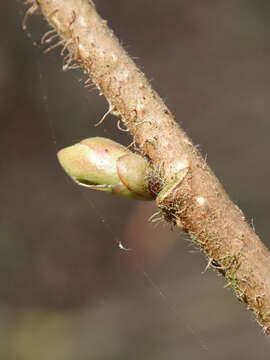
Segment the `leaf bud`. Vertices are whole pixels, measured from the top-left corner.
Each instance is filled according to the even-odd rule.
[[[101,137],[95,137],[82,140],[78,143],[61,150],[57,154],[59,162],[68,175],[78,184],[89,188],[89,189],[105,191],[115,194],[135,199],[146,200],[152,200],[155,198],[149,190],[148,182],[152,169],[151,165],[143,156],[133,153],[128,149],[115,141]]]

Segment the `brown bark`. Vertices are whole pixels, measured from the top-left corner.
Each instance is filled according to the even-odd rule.
[[[247,223],[240,209],[231,202],[223,188],[196,149],[183,131],[176,123],[171,113],[161,99],[151,87],[144,75],[136,66],[102,18],[98,15],[92,2],[84,0],[32,0],[33,11],[37,4],[50,24],[64,40],[61,44],[65,44],[73,55],[71,59],[81,66],[104,95],[113,108],[119,112],[123,122],[142,151],[150,157],[156,167],[163,186],[162,196],[156,198],[166,220],[184,229],[208,256],[213,266],[222,273],[233,288],[237,297],[251,309],[266,332],[270,333],[270,257],[268,251],[253,230]],[[166,186],[174,182],[174,186]]]

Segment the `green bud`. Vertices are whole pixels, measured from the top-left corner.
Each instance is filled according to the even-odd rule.
[[[132,153],[129,149],[109,139],[100,137],[96,137],[83,140],[76,144],[58,151],[58,159],[61,165],[69,176],[79,185],[88,187],[89,189],[105,191],[115,194],[135,199],[148,200],[153,200],[153,196],[148,188],[148,181],[152,168],[148,161],[143,157],[137,154]]]

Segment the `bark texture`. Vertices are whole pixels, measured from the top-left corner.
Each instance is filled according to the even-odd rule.
[[[97,14],[94,4],[87,0],[30,0],[31,7],[29,13],[40,8],[50,25],[55,29],[62,39],[59,43],[69,50],[70,54],[66,59],[66,67],[71,66],[72,62],[80,65],[104,95],[113,109],[120,113],[121,120],[133,136],[139,148],[151,159],[157,170],[161,182],[158,191],[162,190],[156,201],[166,220],[184,229],[208,256],[213,267],[223,274],[233,288],[238,299],[246,304],[254,313],[258,321],[268,334],[270,330],[270,254],[253,230],[247,223],[241,211],[229,198],[219,182],[184,132],[174,120],[173,116],[162,100],[152,88],[144,75],[127,54],[104,20]]]

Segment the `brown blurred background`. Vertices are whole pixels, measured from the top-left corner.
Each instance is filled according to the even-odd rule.
[[[48,55],[43,54],[40,38],[48,28],[41,16],[30,17],[27,32],[21,26],[24,8],[21,1],[1,1],[0,62],[0,107],[1,125],[0,132],[1,168],[0,250],[0,358],[7,360],[49,360],[194,359],[269,359],[269,344],[252,317],[225,286],[225,281],[211,270],[202,275],[207,261],[183,234],[161,223],[154,227],[146,220],[156,211],[155,204],[136,202],[78,188],[64,174],[56,160],[56,151],[85,137],[103,135],[129,145],[131,138],[117,129],[115,117],[108,118],[98,129],[93,126],[107,110],[107,102],[94,90],[84,89],[79,82],[81,75],[79,71],[61,72],[60,47]],[[182,126],[208,159],[209,164],[265,243],[270,247],[268,217],[270,206],[269,186],[270,80],[270,2],[265,0],[228,1],[139,0],[135,1],[113,0],[96,0],[97,8],[171,109]],[[133,251],[124,251],[119,248],[118,241]]]

